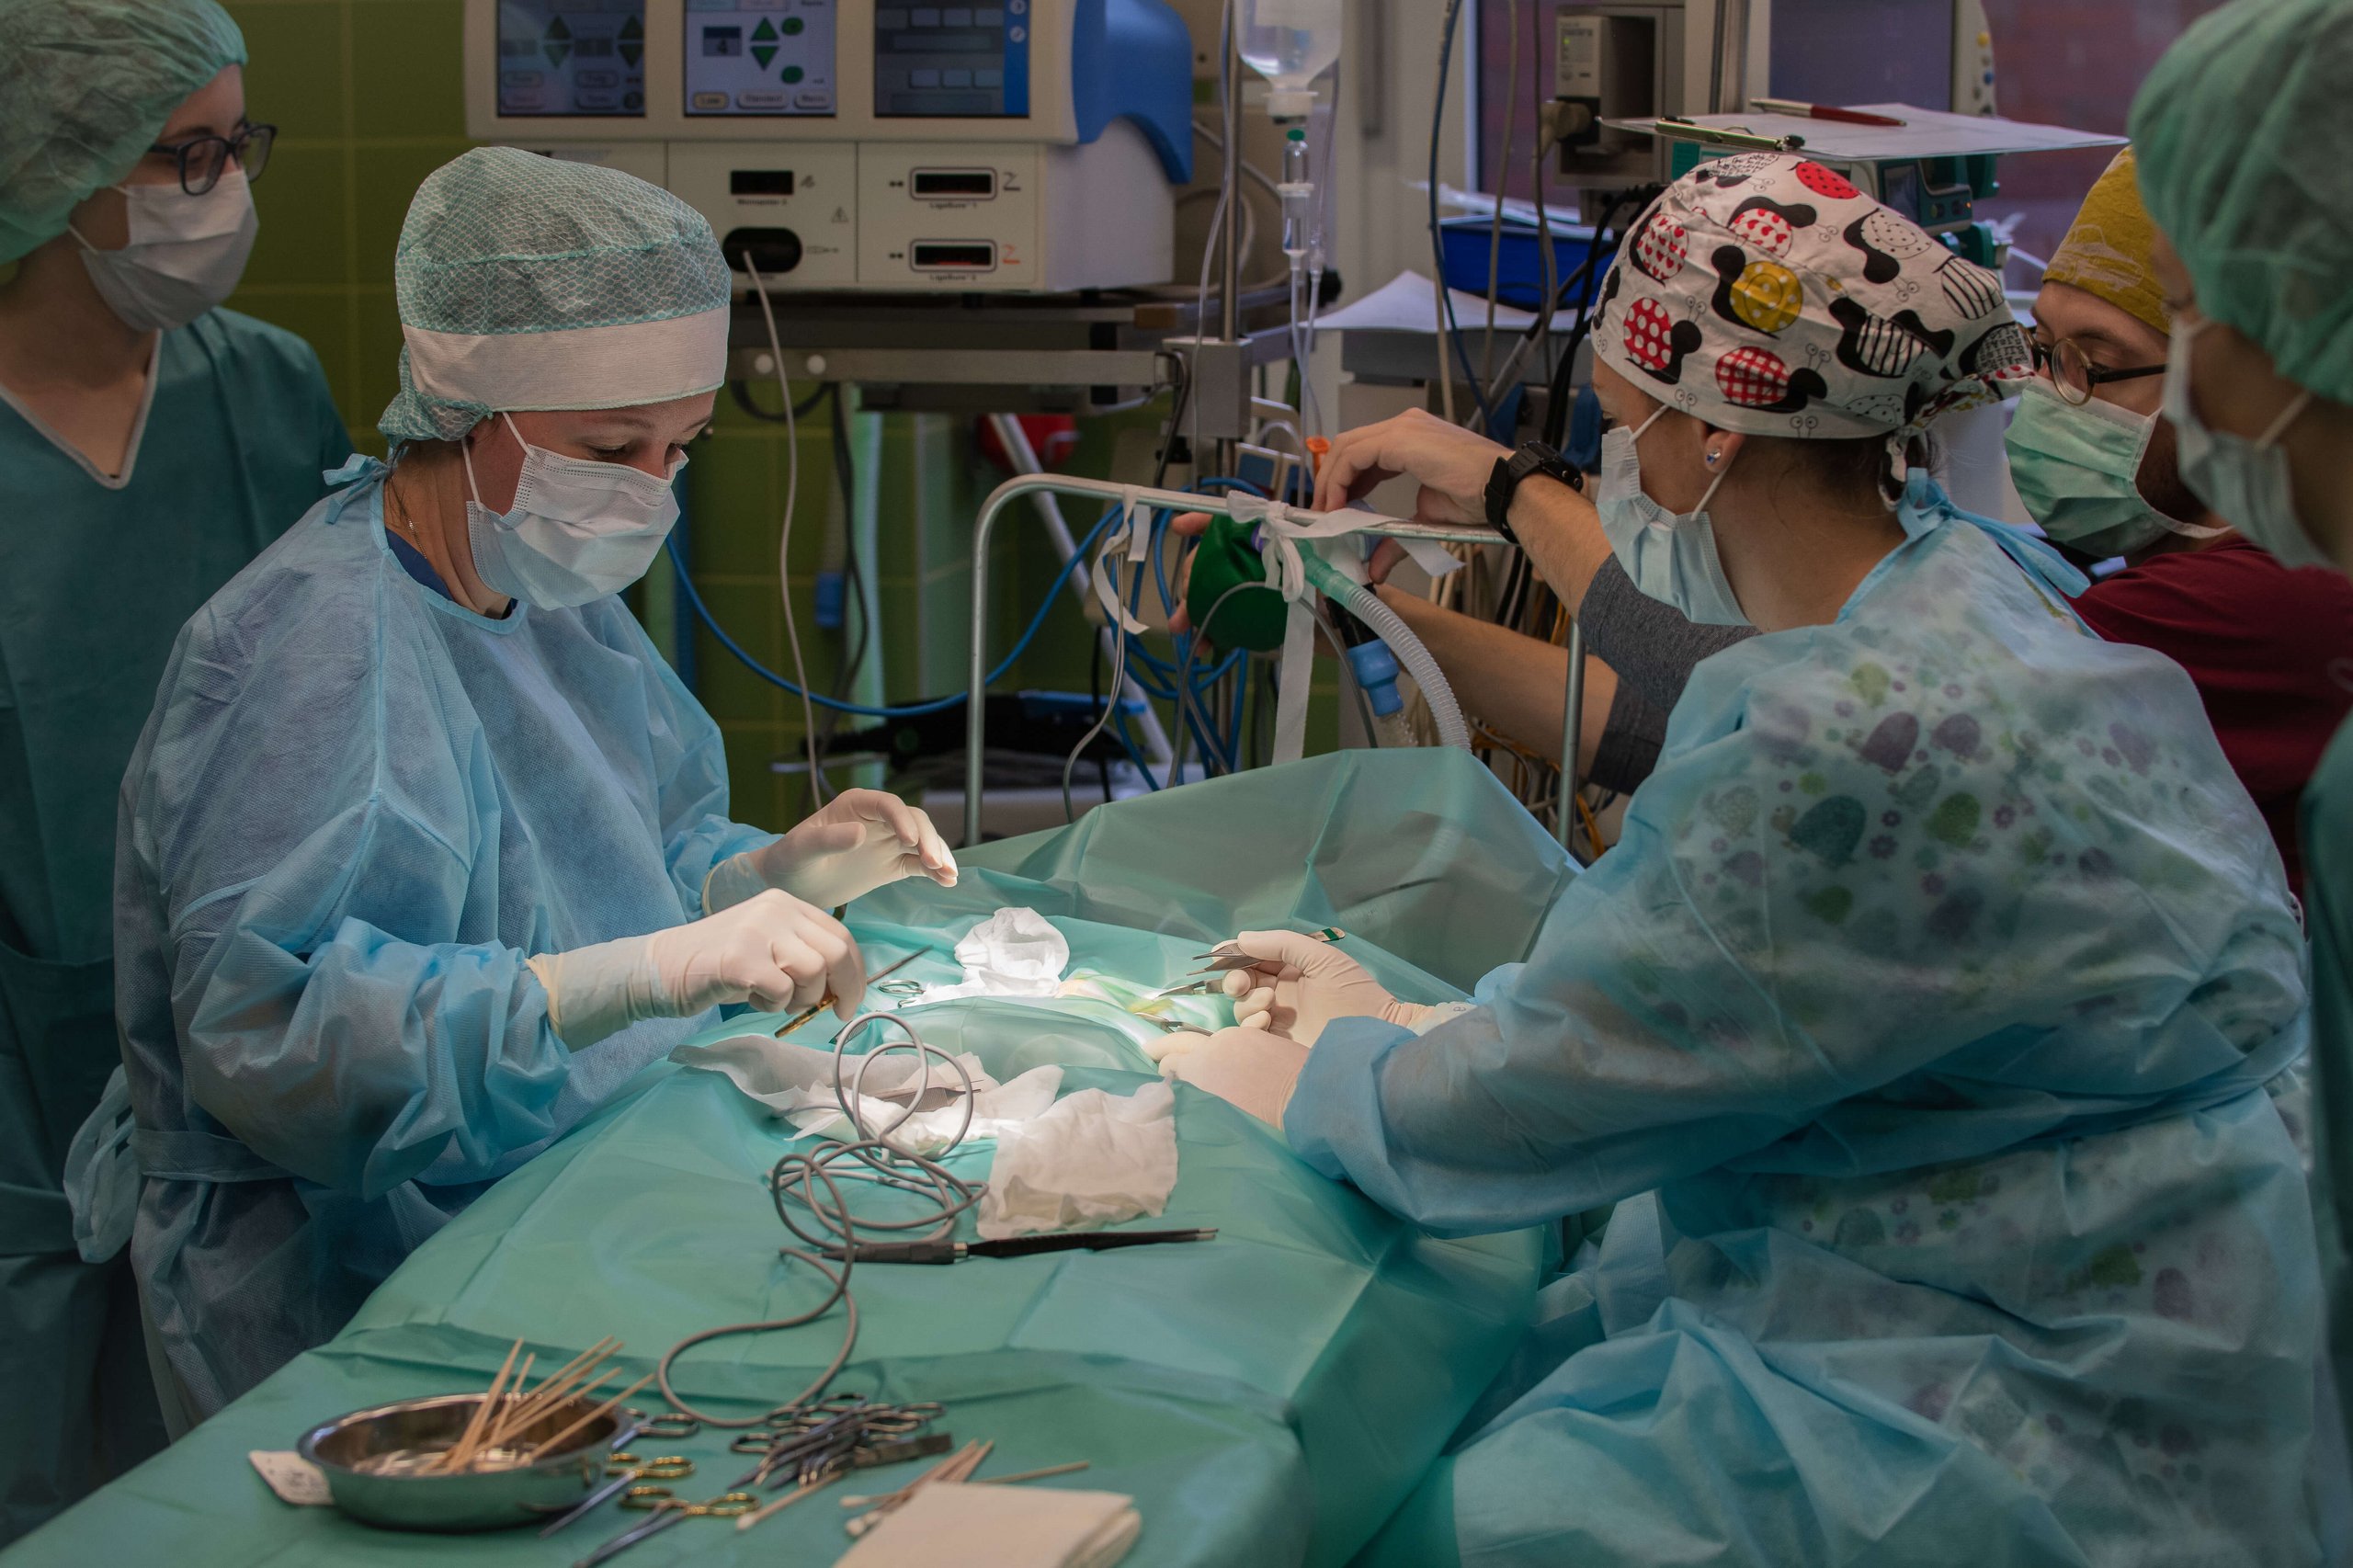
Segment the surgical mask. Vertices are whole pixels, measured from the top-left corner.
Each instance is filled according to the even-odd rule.
[[[68,225],[83,246],[82,261],[100,296],[118,317],[136,331],[166,330],[185,325],[227,299],[238,283],[257,233],[257,219],[243,169],[225,169],[210,191],[190,197],[176,184],[119,186],[127,205],[128,244],[117,250],[98,249]]]
[[[2302,390],[2254,440],[2207,427],[2195,411],[2189,379],[2190,348],[2198,334],[2212,324],[2204,318],[2194,323],[2175,319],[2164,385],[2164,412],[2176,429],[2180,472],[2186,484],[2218,515],[2286,566],[2335,566],[2333,559],[2316,545],[2295,515],[2290,462],[2278,439],[2313,401],[2313,392]]]
[[[2153,508],[2138,489],[2138,474],[2155,426],[2154,416],[2138,415],[2097,397],[2080,405],[2068,403],[2051,383],[2039,378],[2027,382],[2005,438],[2012,479],[2026,509],[2050,538],[2096,556],[2132,555],[2174,532],[2192,538],[2212,538],[2224,528],[2179,522]]]
[[[472,498],[468,506],[469,535],[477,569],[487,585],[540,609],[566,609],[617,592],[642,578],[677,519],[678,507],[672,483],[688,460],[682,454],[662,477],[623,464],[563,457],[525,441],[508,415],[500,415],[525,454],[512,508],[502,516],[483,505],[467,449],[461,442]]]
[[[1749,625],[1722,571],[1706,506],[1724,477],[1718,472],[1693,512],[1679,517],[1670,513],[1642,489],[1637,438],[1666,411],[1664,405],[1638,428],[1613,428],[1603,437],[1601,470],[1596,497],[1600,524],[1621,567],[1640,592],[1671,606],[1697,624]]]

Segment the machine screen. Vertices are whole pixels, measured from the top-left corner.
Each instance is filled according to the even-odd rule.
[[[644,109],[644,0],[499,0],[497,10],[498,52],[497,113],[502,117],[523,118],[585,116],[643,117]]]
[[[1954,108],[1954,0],[1773,0],[1769,79],[1771,96],[1836,106],[1895,102],[1940,110]]]
[[[686,110],[688,115],[832,116],[836,108],[835,55],[836,0],[686,0],[684,43]]]
[[[1029,0],[1003,0],[978,6],[910,6],[889,0],[875,10],[874,62],[877,117],[1026,118],[1029,114]]]

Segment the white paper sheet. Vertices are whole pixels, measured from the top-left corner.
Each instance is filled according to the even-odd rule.
[[[1410,332],[1428,335],[1437,330],[1435,289],[1427,277],[1407,269],[1376,290],[1317,318],[1317,333],[1351,330]],[[1466,334],[1484,330],[1487,304],[1484,298],[1460,290],[1450,290],[1458,326]],[[1498,331],[1524,329],[1536,319],[1533,312],[1497,304],[1494,321]],[[1574,324],[1573,311],[1555,314],[1555,329],[1565,331]]]
[[[1902,127],[1862,126],[1781,114],[1756,112],[1689,116],[1694,124],[1772,137],[1799,136],[1807,153],[1842,161],[1892,162],[1933,157],[2009,153],[2124,145],[2127,138],[2043,124],[1927,109],[1898,103],[1843,106],[1906,121]],[[1606,119],[1612,128],[1655,134],[1654,119]]]

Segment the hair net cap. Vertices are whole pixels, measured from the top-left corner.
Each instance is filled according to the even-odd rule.
[[[2155,229],[2139,194],[2133,150],[2128,147],[2120,152],[2090,190],[2061,244],[2051,257],[2042,281],[2075,287],[2120,308],[2161,334],[2170,332],[2171,315],[2154,266]]]
[[[1995,274],[1964,259],[1824,165],[1784,153],[1746,153],[1704,162],[1669,187],[1636,223],[1606,286],[1594,343],[1600,358],[1647,392],[1719,427],[1750,434],[1819,438],[1913,435],[1946,410],[2001,396],[1994,384],[2031,375],[2030,351]]]
[[[64,232],[71,210],[90,195],[128,176],[182,102],[228,66],[246,61],[244,42],[237,26],[214,0],[0,0],[0,263],[15,260]]]
[[[613,408],[667,401],[713,390],[723,381],[731,289],[729,269],[704,218],[670,193],[625,173],[494,146],[471,151],[426,176],[409,208],[393,269],[404,339],[400,391],[378,424],[390,440],[455,439],[489,414],[502,410]]]
[[[2353,123],[2347,95],[2353,79],[2353,6],[2335,0],[2241,0],[2201,18],[2171,46],[2138,92],[2131,118],[2142,197],[2191,278],[2200,312],[2238,329],[2269,354],[2279,374],[2326,398],[2353,403],[2353,170],[2347,156]]]

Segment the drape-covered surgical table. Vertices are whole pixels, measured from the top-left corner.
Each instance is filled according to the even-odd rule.
[[[1176,1106],[1181,1171],[1160,1226],[1217,1226],[1215,1242],[925,1267],[858,1266],[851,1281],[863,1317],[855,1355],[834,1387],[947,1406],[937,1429],[996,1444],[984,1475],[1086,1460],[1091,1469],[1049,1484],[1130,1493],[1145,1524],[1131,1564],[1341,1563],[1403,1498],[1511,1348],[1529,1309],[1543,1247],[1534,1233],[1450,1243],[1429,1239],[1293,1159],[1277,1131],[1183,1086]],[[551,1366],[608,1335],[621,1336],[631,1380],[676,1340],[707,1326],[790,1315],[823,1299],[823,1280],[777,1255],[785,1241],[763,1183],[791,1132],[718,1075],[663,1064],[425,1243],[340,1335],[6,1554],[17,1564],[132,1561],[159,1550],[178,1568],[269,1563],[571,1563],[631,1517],[608,1508],[550,1541],[527,1529],[455,1537],[391,1534],[273,1497],[249,1466],[248,1450],[288,1449],[310,1425],[373,1403],[483,1388],[517,1335]],[[1488,967],[1522,957],[1568,873],[1557,846],[1465,753],[1347,753],[1111,805],[1065,829],[972,851],[956,890],[902,884],[862,900],[850,919],[873,968],[921,949],[904,976],[953,980],[955,936],[1005,904],[1036,908],[1069,937],[1073,967],[1161,984],[1182,976],[1204,944],[1252,926],[1343,927],[1350,949],[1401,994],[1433,1002],[1463,993]],[[1065,1064],[1063,1094],[1097,1085],[1122,1095],[1152,1080],[1145,1024],[1105,1002],[964,998],[908,1012],[930,1041],[975,1054],[999,1077],[1047,1062]],[[840,1311],[801,1328],[717,1341],[681,1360],[679,1393],[715,1413],[750,1416],[797,1392],[839,1345]],[[830,1562],[849,1546],[832,1494],[823,1494],[741,1535],[722,1520],[689,1519],[629,1552],[627,1564]],[[715,1494],[741,1466],[710,1430],[672,1448],[698,1459],[697,1486]],[[833,1492],[888,1492],[919,1464],[858,1471]],[[960,1173],[985,1174],[986,1145],[957,1153]],[[707,1040],[758,1024],[741,1018],[703,1031]],[[796,1038],[823,1044],[830,1018]]]

